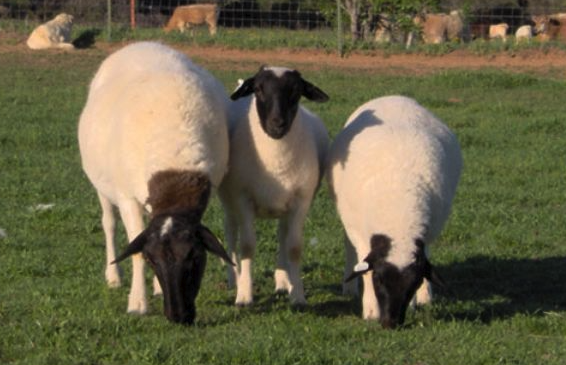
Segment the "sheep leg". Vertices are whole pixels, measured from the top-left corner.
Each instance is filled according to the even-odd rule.
[[[133,268],[132,269],[132,281],[127,310],[129,313],[144,314],[147,312],[147,305],[145,284],[144,271],[144,261],[141,253],[132,255]],[[119,205],[120,213],[125,226],[129,242],[132,242],[144,229],[143,217],[142,215],[143,211],[141,206],[136,201],[123,201]]]
[[[240,273],[237,279],[237,287],[236,306],[247,306],[253,303],[252,263],[255,252],[256,242],[256,238],[253,223],[254,225],[254,217],[252,208],[247,206],[239,211],[242,212],[240,219],[240,255],[241,259],[240,264]]]
[[[102,210],[102,225],[105,237],[106,247],[106,263],[105,276],[107,284],[110,288],[121,287],[121,274],[119,266],[112,263],[116,258],[115,241],[115,222],[114,209],[112,203],[104,196],[98,192],[98,196]]]
[[[377,299],[373,284],[372,273],[371,271],[366,273],[362,275],[363,281],[363,294],[362,298],[363,314],[363,318],[367,320],[379,318],[379,309]]]
[[[299,305],[306,304],[303,285],[300,272],[300,268],[303,245],[303,226],[309,206],[308,204],[303,204],[298,206],[294,212],[288,216],[288,226],[284,245],[287,251],[288,259],[287,270],[289,285],[288,290],[291,303],[295,305]]]
[[[226,265],[227,269],[227,280],[229,289],[233,289],[236,285],[239,271],[238,267],[239,263],[236,252],[236,240],[238,233],[238,225],[236,217],[232,212],[225,208],[224,217],[224,227],[225,237],[227,244],[227,251],[230,256],[232,260],[237,266],[235,267],[231,265]]]
[[[346,280],[352,273],[355,266],[357,262],[357,256],[356,251],[347,235],[345,233],[344,237],[345,251],[345,261],[344,280]],[[359,296],[358,284],[358,280],[357,278],[347,282],[343,281],[343,295],[348,295]]]
[[[427,304],[432,301],[432,288],[430,282],[425,278],[423,282],[417,291],[415,297],[413,301],[413,305]],[[428,245],[425,245],[424,252],[427,259],[428,260],[430,256],[429,247]]]
[[[286,242],[288,227],[288,222],[286,217],[279,220],[278,233],[279,248],[277,266],[274,277],[275,281],[275,293],[289,293],[291,285],[289,280],[288,271],[288,257],[286,247]]]

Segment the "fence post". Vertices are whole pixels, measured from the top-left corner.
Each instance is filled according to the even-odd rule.
[[[136,27],[136,23],[135,8],[135,0],[130,0],[130,12],[131,28],[133,31]]]
[[[107,0],[107,41],[111,41],[112,25],[112,2],[111,0]]]
[[[338,52],[341,59],[344,55],[344,47],[343,34],[344,36],[342,20],[341,7],[341,0],[336,0],[337,12],[336,11],[337,19],[337,34]]]

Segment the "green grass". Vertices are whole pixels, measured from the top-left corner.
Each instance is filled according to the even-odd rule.
[[[432,260],[455,292],[455,297],[440,294],[434,304],[409,313],[406,327],[395,331],[383,331],[378,324],[360,319],[360,301],[340,295],[343,260],[342,231],[325,184],[321,189],[306,223],[303,277],[310,306],[298,311],[273,293],[276,230],[273,222],[260,222],[258,230],[258,254],[254,269],[256,305],[248,309],[234,308],[234,291],[226,290],[224,270],[218,260],[210,259],[197,303],[197,321],[194,327],[175,326],[164,319],[161,298],[150,299],[150,314],[142,317],[126,314],[130,264],[124,263],[124,287],[111,290],[104,285],[104,246],[96,193],[81,170],[76,135],[77,121],[85,101],[88,84],[105,53],[96,51],[2,53],[0,58],[0,226],[8,235],[0,241],[0,364],[485,364],[563,364],[566,358],[566,192],[564,159],[566,155],[565,80],[492,70],[441,72],[425,76],[396,76],[330,68],[302,73],[331,96],[330,103],[307,105],[323,117],[333,137],[351,112],[361,103],[380,95],[397,94],[411,95],[442,118],[457,133],[464,155],[465,168],[451,217],[440,239],[432,248]],[[231,90],[234,81],[255,71],[256,65],[250,62],[248,72],[214,68],[210,70]],[[216,198],[205,215],[205,223],[222,237],[222,213]],[[29,208],[43,202],[56,204],[51,210],[36,213]],[[127,243],[121,227],[118,238],[122,248]],[[207,60],[197,59],[206,68]]]

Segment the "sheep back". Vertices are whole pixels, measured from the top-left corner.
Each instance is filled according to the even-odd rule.
[[[378,232],[389,235],[395,242],[413,242],[418,237],[429,243],[439,234],[448,215],[459,177],[462,163],[458,142],[450,130],[432,114],[412,99],[399,96],[392,96],[375,99],[363,105],[353,113],[331,147],[329,158],[328,180],[349,239],[357,246],[359,258],[368,253],[370,238]],[[405,261],[413,257],[403,257]]]
[[[228,155],[227,122],[226,112],[228,100],[222,85],[209,73],[195,65],[184,55],[170,48],[157,43],[141,42],[126,47],[108,57],[101,66],[91,84],[88,99],[79,121],[79,138],[83,167],[87,175],[98,190],[113,201],[123,197],[135,198],[144,203],[147,197],[147,183],[153,174],[160,170],[175,169],[187,169],[206,173],[214,187],[218,185],[226,171]]]

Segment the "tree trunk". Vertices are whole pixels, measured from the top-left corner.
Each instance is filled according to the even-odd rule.
[[[351,24],[350,25],[351,36],[353,41],[357,41],[360,37],[360,31],[359,33],[360,25],[359,13],[360,9],[360,2],[363,0],[344,0],[345,9],[348,13],[350,17]]]

